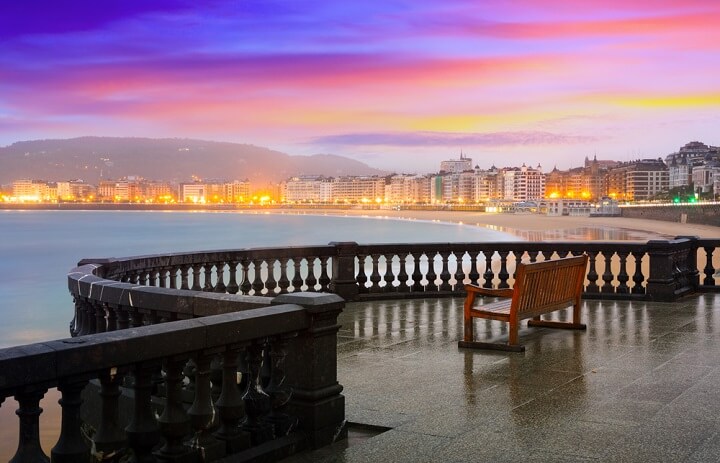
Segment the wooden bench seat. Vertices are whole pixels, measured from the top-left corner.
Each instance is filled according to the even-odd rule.
[[[457,344],[461,347],[495,349],[515,351],[524,351],[524,347],[518,343],[518,332],[520,320],[531,318],[527,326],[533,326],[572,329],[585,329],[586,325],[580,323],[580,304],[588,258],[584,256],[565,258],[556,260],[518,265],[513,289],[487,289],[472,285],[464,285],[467,293],[464,305],[464,339]],[[502,321],[509,324],[509,336],[508,343],[497,343],[474,341],[473,318],[481,318]],[[562,322],[542,320],[541,315],[567,308],[573,306],[573,322]],[[473,307],[477,295],[502,299],[483,304],[478,307]]]

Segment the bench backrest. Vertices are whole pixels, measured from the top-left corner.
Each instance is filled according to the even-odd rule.
[[[587,255],[535,263],[519,264],[517,269],[512,298],[511,314],[516,313],[519,319],[527,318],[563,308],[579,302],[582,293],[588,259]]]

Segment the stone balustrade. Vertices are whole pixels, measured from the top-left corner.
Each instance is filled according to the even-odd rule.
[[[311,247],[247,249],[145,256],[117,259],[86,259],[68,274],[68,287],[75,301],[75,314],[69,328],[73,338],[0,350],[0,406],[7,406],[6,397],[14,396],[18,403],[20,441],[14,462],[47,461],[39,445],[39,401],[51,386],[61,392],[62,427],[59,439],[51,453],[52,461],[86,461],[90,454],[129,454],[139,461],[214,461],[230,454],[234,461],[281,458],[296,448],[324,446],[343,433],[344,403],[336,373],[337,316],[346,300],[459,296],[466,282],[489,288],[511,288],[517,264],[582,254],[589,256],[584,293],[585,298],[672,301],[697,291],[717,291],[720,241],[681,236],[675,239],[643,242],[531,242],[382,244],[372,245],[343,242]]]

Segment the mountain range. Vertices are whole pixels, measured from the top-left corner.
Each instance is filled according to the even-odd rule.
[[[126,176],[140,176],[150,180],[168,181],[177,183],[191,181],[192,177],[232,181],[246,179],[255,184],[264,184],[281,181],[290,177],[300,175],[319,175],[332,176],[355,175],[385,175],[385,172],[349,158],[328,154],[305,156],[292,155],[254,145],[178,138],[164,139],[118,137],[80,137],[71,139],[54,139],[17,142],[5,147],[0,147],[0,184],[23,178],[56,181],[79,179],[95,184],[101,179],[119,179]]]

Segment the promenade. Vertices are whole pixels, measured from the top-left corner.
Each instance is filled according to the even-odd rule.
[[[390,301],[369,303],[349,303],[339,320],[342,325],[338,345],[338,371],[346,400],[351,439],[312,453],[295,456],[285,462],[518,462],[598,461],[607,462],[714,462],[720,460],[720,315],[720,295],[703,295],[672,303],[583,301],[583,317],[589,326],[586,333],[524,327],[519,335],[528,348],[524,354],[457,349],[462,330],[462,299]],[[503,336],[501,323],[482,321],[478,335]],[[357,424],[376,426],[376,431],[368,432]],[[388,430],[374,435],[380,427]]]

